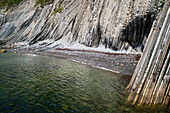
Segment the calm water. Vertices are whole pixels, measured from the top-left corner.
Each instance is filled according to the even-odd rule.
[[[121,75],[119,75],[94,68],[69,61],[51,57],[36,56],[28,55],[17,54],[7,53],[6,54],[0,53],[0,112],[59,112],[63,113],[76,112],[84,112],[101,113],[105,112],[112,113],[124,113],[129,112],[133,113],[142,112],[150,112],[150,108],[149,110],[125,104],[125,101],[127,97],[127,93],[125,92],[125,88],[128,83],[124,80],[123,80]],[[165,109],[160,108],[159,110],[151,109],[152,111],[159,112],[166,112]]]

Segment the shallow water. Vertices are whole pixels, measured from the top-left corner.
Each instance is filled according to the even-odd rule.
[[[115,73],[105,71],[88,66],[66,60],[60,59],[53,57],[30,55],[6,53],[0,53],[0,112],[62,112],[85,112],[100,113],[107,112],[111,113],[140,112],[150,112],[151,110],[157,112],[166,112],[166,110],[161,108],[158,110],[153,109],[149,110],[129,105],[125,103],[127,97],[127,93],[125,91],[125,87],[127,86],[128,82],[122,79],[123,77],[122,75],[114,74]]]

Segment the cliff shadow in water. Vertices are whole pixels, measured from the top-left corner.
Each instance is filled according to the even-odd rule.
[[[149,34],[152,27],[152,25],[156,17],[157,12],[150,12],[148,13],[146,14],[148,15],[144,15],[136,16],[132,21],[128,23],[122,31],[119,37],[121,39],[125,42],[128,42],[130,46],[134,49],[138,51],[142,51],[143,52],[145,44]],[[125,47],[124,49],[126,49]]]

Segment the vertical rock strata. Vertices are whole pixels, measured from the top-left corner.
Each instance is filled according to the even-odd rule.
[[[97,47],[101,46],[115,50],[123,50],[130,51],[134,50],[138,51],[142,51],[151,28],[153,22],[156,16],[157,12],[157,7],[160,1],[161,0],[56,0],[52,3],[47,5],[43,8],[39,6],[34,7],[36,1],[32,0],[25,0],[15,7],[11,8],[6,14],[0,14],[0,40],[6,40],[7,42],[14,43],[19,46],[34,45],[38,47],[42,46],[38,42],[44,41],[43,47],[49,47],[53,49],[57,47],[62,47],[66,44],[69,44],[69,46],[76,44],[81,44],[90,47]],[[46,40],[53,40],[50,42]]]
[[[128,100],[135,104],[136,102],[150,104],[155,104],[159,103],[166,104],[169,102],[170,94],[170,69],[169,60],[170,56],[169,43],[170,45],[169,30],[170,16],[169,1],[167,0],[164,8],[159,11],[157,10],[162,0],[56,0],[52,3],[46,4],[44,8],[41,8],[40,5],[35,6],[35,0],[23,0],[21,3],[10,9],[4,14],[2,9],[0,9],[0,42],[4,44],[4,42],[8,43],[12,43],[14,47],[21,48],[30,48],[31,50],[52,49],[82,45],[95,48],[100,47],[109,48],[116,51],[144,51],[142,56],[127,88],[130,92]]]
[[[142,56],[137,66],[129,84],[127,88],[130,92],[130,94],[127,100],[134,103],[138,102],[141,104],[163,104],[167,105],[169,103],[170,99],[170,10],[169,5],[170,7],[170,2],[166,1],[166,2],[163,9],[162,8],[156,19],[151,30],[149,37],[147,41],[146,47]]]

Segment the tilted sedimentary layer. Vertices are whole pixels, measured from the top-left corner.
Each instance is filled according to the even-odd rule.
[[[43,8],[39,6],[35,6],[35,0],[25,0],[21,2],[21,3],[7,11],[5,14],[1,14],[3,10],[1,10],[0,21],[0,39],[19,47],[24,47],[35,48],[35,47],[53,49],[67,46],[68,48],[75,45],[81,45],[94,48],[98,47],[109,48],[113,50],[138,51],[142,51],[146,42],[149,33],[153,22],[156,16],[157,12],[157,7],[159,4],[160,0],[54,0],[54,3],[48,4]]]
[[[134,105],[137,101],[141,104],[163,104],[168,105],[170,101],[170,10],[169,5],[170,7],[170,2],[167,0],[165,5],[158,15],[157,18],[154,23],[148,39],[146,47],[142,56],[137,66],[129,84],[127,88],[130,92],[130,94],[128,98],[128,101],[132,101]]]

